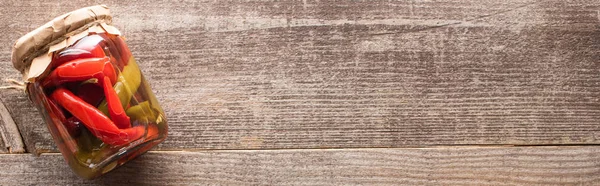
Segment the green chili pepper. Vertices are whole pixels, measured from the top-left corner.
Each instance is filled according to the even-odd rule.
[[[160,107],[155,95],[154,95],[152,91],[148,91],[147,94],[148,94],[148,98],[149,106],[153,112],[153,117],[151,121],[152,122],[158,125],[159,129],[163,127],[164,127],[164,112],[161,107]],[[147,81],[143,81],[141,86],[145,87],[145,89],[150,89],[150,87]]]
[[[133,56],[129,58],[129,63],[123,68],[122,72],[118,75],[117,81],[113,87],[119,98],[124,109],[126,109],[127,105],[131,100],[134,94],[137,90],[141,83],[141,73],[137,64]],[[108,116],[108,112],[107,103],[105,99],[100,105],[98,109]]]
[[[145,101],[138,104],[139,105],[131,106],[130,108],[126,110],[126,114],[133,120],[139,120],[147,122],[155,122],[157,116],[156,115],[155,111],[152,109],[149,101]]]

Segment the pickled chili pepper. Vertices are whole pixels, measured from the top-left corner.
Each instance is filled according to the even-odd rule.
[[[64,64],[56,68],[46,79],[46,86],[51,85],[59,85],[66,82],[81,81],[88,79],[96,79],[104,88],[104,93],[108,101],[110,107],[109,111],[110,115],[117,127],[123,129],[131,127],[129,119],[121,105],[119,100],[112,86],[114,78],[116,80],[116,73],[112,65],[108,60],[108,58],[89,58],[87,59],[75,60]]]
[[[68,48],[63,50],[57,54],[52,57],[54,57],[51,69],[52,68],[55,68],[63,64],[77,59],[90,58],[102,58],[108,56],[104,49],[106,45],[103,42],[103,38],[99,36],[90,36],[81,39],[76,43],[72,46]]]
[[[119,75],[116,82],[113,87],[118,96],[120,101],[123,108],[127,108],[126,106],[129,104],[134,94],[137,90],[141,83],[141,74],[138,66],[133,57],[131,57],[129,61],[128,65],[124,66],[123,70]],[[101,111],[105,114],[108,114],[108,105],[105,99],[98,108]]]
[[[130,50],[122,50],[122,47],[116,48],[118,47],[108,47],[110,54],[113,54],[110,56],[118,56],[119,61],[120,62],[115,64],[119,64],[119,69],[121,69],[126,65],[127,65],[129,59],[131,55],[129,51]],[[112,36],[105,34],[99,34],[98,36],[102,37],[103,38],[105,43],[112,46],[127,46],[121,41],[119,36]]]
[[[121,55],[120,56],[123,64],[126,65],[127,65],[132,55],[128,47],[124,41],[120,36],[115,36],[108,38],[116,45],[114,46],[120,47],[116,50],[119,51],[120,51]]]
[[[124,129],[120,129],[106,116],[93,106],[83,101],[68,90],[61,88],[57,88],[51,95],[52,99],[57,100],[58,104],[60,105],[70,112],[88,128],[89,128],[93,135],[97,137],[105,143],[112,145],[124,145],[129,143],[144,136],[145,132],[145,126],[140,126]]]
[[[68,62],[58,67],[53,71],[50,74],[43,82],[43,87],[51,87],[59,85],[67,82],[80,81],[84,81],[95,78],[99,81],[103,81],[105,76],[110,78],[111,82],[115,82],[117,77],[113,65],[109,62],[109,58],[105,57],[103,58],[93,58],[79,59]]]
[[[150,103],[149,101],[146,101],[142,102],[137,105],[131,107],[126,110],[127,115],[133,120],[141,120],[147,122],[155,122],[156,120],[157,115],[153,109],[151,108]]]
[[[117,127],[121,129],[130,128],[131,126],[130,122],[130,118],[126,115],[124,110],[120,103],[121,103],[116,92],[114,90],[111,82],[109,78],[108,77],[104,77],[104,91],[108,104],[108,108],[111,120],[112,119],[113,120]]]
[[[64,50],[59,53],[54,55],[54,59],[51,68],[55,68],[65,63],[76,59],[89,58],[99,58],[104,57],[106,56],[103,51],[97,52],[99,51],[91,51],[75,48],[70,48]]]

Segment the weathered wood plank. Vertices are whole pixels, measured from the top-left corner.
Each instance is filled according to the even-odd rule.
[[[328,150],[265,150],[178,152],[151,152],[112,172],[97,180],[85,181],[76,177],[67,166],[59,154],[45,154],[40,157],[28,155],[0,155],[0,163],[6,168],[0,169],[0,183],[9,185],[34,184],[56,185],[73,184],[120,184],[183,185],[196,184],[271,185],[352,185],[360,184],[371,185],[421,185],[425,184],[442,185],[596,185],[600,180],[600,147],[596,146],[586,147],[532,147],[468,148],[407,149],[350,149]]]
[[[483,144],[598,144],[600,134],[600,62],[600,33],[598,13],[600,2],[594,0],[566,2],[558,0],[537,1],[523,0],[495,1],[491,0],[374,2],[304,1],[215,1],[207,2],[185,1],[136,1],[106,1],[113,11],[116,25],[121,28],[167,113],[170,124],[170,137],[159,149],[327,148],[332,147],[399,147],[403,146]],[[94,1],[73,0],[68,2],[44,1],[0,1],[0,31],[6,35],[0,39],[0,60],[9,61],[8,52],[12,42],[20,36],[55,16],[81,6],[92,5]],[[24,96],[4,92],[16,121],[24,131],[28,147],[44,150],[54,150],[51,139],[36,111],[25,102]],[[18,77],[8,63],[1,63],[0,74],[9,77]]]

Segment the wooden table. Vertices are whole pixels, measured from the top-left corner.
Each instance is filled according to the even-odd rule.
[[[567,184],[600,185],[600,0],[563,1],[559,0],[488,0],[434,1],[422,0],[359,2],[341,1],[163,1],[137,0],[125,2],[114,0],[102,2],[111,7],[115,24],[123,32],[145,75],[166,112],[170,128],[168,139],[152,151],[99,179],[91,181],[82,180],[73,174],[60,155],[40,115],[23,92],[16,90],[0,90],[0,100],[9,109],[2,114],[0,146],[12,148],[0,148],[0,185],[43,183],[53,185],[92,183],[97,184],[134,183],[152,184],[329,185],[363,184],[390,185],[402,184],[459,185],[538,185]],[[95,1],[74,0],[24,1],[0,1],[0,62],[0,78],[21,78],[10,62],[10,48],[17,38],[58,15],[85,6],[94,5]],[[20,137],[25,145],[25,153],[17,153]]]

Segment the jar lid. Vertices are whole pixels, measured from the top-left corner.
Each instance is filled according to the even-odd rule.
[[[108,27],[112,20],[108,7],[104,5],[97,5],[76,10],[65,14],[58,17],[38,28],[28,33],[17,40],[14,45],[11,54],[13,66],[23,74],[25,80],[29,82],[33,81],[32,79],[38,76],[44,72],[51,61],[53,52],[69,46],[79,39],[88,35],[92,27],[101,26]],[[104,30],[111,32],[107,30],[113,29],[113,33],[119,31],[112,27]]]

